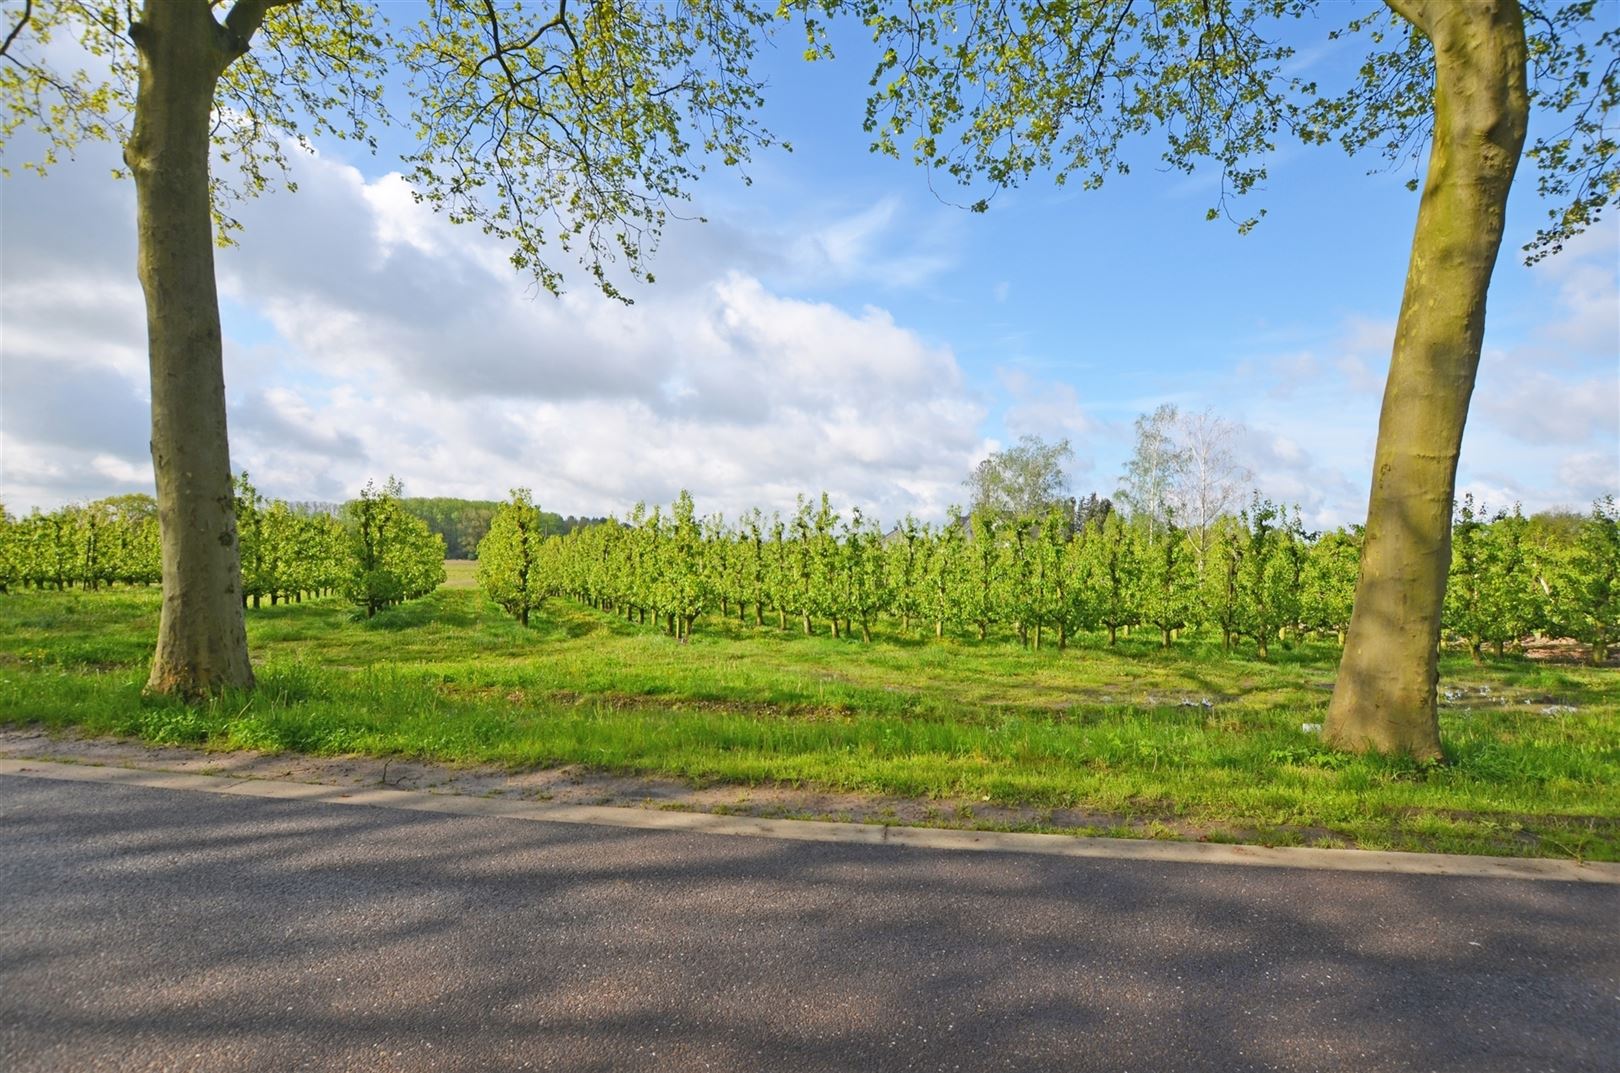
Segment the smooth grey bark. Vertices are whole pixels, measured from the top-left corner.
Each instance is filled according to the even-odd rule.
[[[1324,741],[1345,749],[1442,758],[1437,715],[1438,645],[1448,568],[1457,460],[1481,351],[1488,288],[1502,237],[1507,197],[1524,142],[1528,113],[1524,14],[1516,0],[1389,0],[1390,5],[1432,41],[1436,64],[1433,141],[1379,426],[1361,567],[1345,649],[1323,731]]]
[[[216,22],[205,0],[147,0],[142,19],[130,28],[139,58],[139,79],[132,135],[123,152],[137,188],[138,273],[146,301],[152,400],[152,453],[160,525],[163,597],[157,644],[147,690],[192,699],[254,684],[245,638],[241,574],[231,480],[209,182],[210,115],[219,74],[241,54],[266,5],[246,4],[234,30]]]

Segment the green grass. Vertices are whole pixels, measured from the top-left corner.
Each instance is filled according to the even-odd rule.
[[[526,631],[469,587],[451,584],[429,598],[364,620],[331,599],[260,609],[247,619],[260,688],[195,708],[140,696],[159,611],[155,589],[88,593],[23,592],[0,597],[0,725],[27,724],[210,748],[364,754],[524,767],[575,764],[610,772],[671,776],[706,784],[781,785],[939,800],[942,822],[974,823],[970,802],[1105,814],[1134,834],[1197,833],[1216,839],[1620,860],[1620,678],[1612,670],[1537,664],[1514,655],[1476,668],[1463,655],[1444,659],[1442,731],[1451,759],[1444,767],[1328,753],[1300,725],[1322,721],[1338,651],[1331,642],[1276,649],[1268,662],[1192,638],[1166,654],[1154,640],[1085,638],[1065,651],[1026,651],[1004,636],[981,642],[904,638],[886,629],[873,644],[703,620],[689,645],[568,601],[553,601]]]

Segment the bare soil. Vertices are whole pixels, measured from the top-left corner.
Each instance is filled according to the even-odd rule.
[[[1525,656],[1532,660],[1550,663],[1592,665],[1592,646],[1566,638],[1548,639],[1532,639],[1522,641],[1521,646]],[[1604,666],[1620,666],[1620,646],[1608,653]]]

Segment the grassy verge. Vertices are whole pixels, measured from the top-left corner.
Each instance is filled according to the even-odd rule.
[[[1115,650],[1089,638],[1066,651],[1027,652],[1008,640],[938,642],[885,634],[872,644],[741,627],[710,616],[688,645],[559,600],[524,631],[469,587],[446,587],[430,598],[363,621],[334,600],[260,609],[248,617],[260,688],[197,708],[140,697],[159,607],[155,590],[0,596],[0,726],[29,724],[212,748],[388,756],[521,767],[574,764],[609,772],[672,776],[701,783],[772,784],[929,799],[955,804],[980,802],[1116,816],[1131,830],[1241,840],[1620,860],[1620,680],[1612,670],[1541,665],[1512,656],[1476,669],[1464,656],[1445,660],[1443,733],[1452,762],[1440,767],[1327,753],[1301,725],[1321,722],[1337,652],[1330,643],[1277,651],[1265,662],[1193,640],[1166,654],[1148,639],[1126,638]]]

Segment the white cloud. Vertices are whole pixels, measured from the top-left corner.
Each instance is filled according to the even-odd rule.
[[[219,255],[221,285],[233,308],[263,319],[226,319],[233,464],[249,469],[261,491],[294,499],[345,497],[370,476],[397,474],[411,493],[494,497],[525,484],[548,506],[576,513],[623,510],[636,499],[665,500],[690,487],[704,510],[791,506],[794,493],[824,490],[892,518],[909,510],[941,516],[979,450],[983,412],[949,349],[925,339],[877,306],[848,310],[774,291],[761,280],[763,239],[734,230],[675,224],[654,267],[670,285],[635,288],[636,305],[626,306],[582,287],[559,298],[537,294],[482,234],[450,225],[415,202],[394,175],[373,180],[329,157],[295,160],[300,192],[242,205],[242,245]],[[7,408],[53,415],[50,421],[7,420],[2,491],[10,504],[49,503],[151,484],[145,455],[144,326],[132,281],[113,289],[57,289],[40,280],[53,297],[4,341]],[[892,207],[829,228],[827,260],[846,272],[905,273],[866,256],[895,213]],[[58,351],[103,369],[100,394],[66,386],[43,359]],[[75,279],[83,250],[58,257],[30,246],[26,258],[46,261],[55,280]],[[74,222],[73,227],[128,227],[121,204]],[[8,204],[7,218],[52,204],[42,186],[28,191],[37,203]],[[95,421],[76,419],[73,396],[94,397]],[[107,296],[108,316],[81,316]],[[13,294],[10,256],[4,267],[8,301]]]
[[[905,217],[899,199],[890,195],[869,206],[819,226],[811,225],[806,233],[789,244],[789,270],[804,281],[862,283],[888,289],[913,288],[936,278],[955,263],[954,236],[957,224],[955,215],[941,215],[925,223]]]
[[[1015,436],[1034,435],[1050,440],[1068,439],[1080,455],[1079,468],[1090,469],[1093,463],[1084,453],[1089,442],[1103,427],[1088,410],[1075,386],[1062,380],[1037,378],[1022,369],[1002,367],[997,370],[997,379],[1010,398],[1001,418],[1007,430]]]
[[[1620,355],[1620,248],[1620,226],[1612,219],[1589,229],[1570,242],[1562,253],[1541,263],[1539,268],[1549,282],[1557,285],[1557,299],[1564,315],[1546,328],[1545,334],[1554,345],[1550,349],[1554,355],[1566,355],[1570,352]]]
[[[1620,228],[1608,225],[1535,270],[1532,307],[1498,309],[1482,360],[1459,464],[1458,495],[1469,492],[1497,507],[1521,502],[1527,511],[1583,504],[1616,488],[1620,456],[1620,296],[1614,253]],[[1214,378],[1201,397],[1221,413],[1242,420],[1256,431],[1247,448],[1258,487],[1267,495],[1300,504],[1308,524],[1323,525],[1359,520],[1364,514],[1383,389],[1395,327],[1392,321],[1349,315],[1317,338],[1277,353],[1256,353],[1235,363],[1231,375]]]
[[[1577,452],[1566,456],[1559,465],[1559,476],[1566,486],[1576,493],[1575,501],[1571,506],[1581,507],[1604,496],[1620,494],[1620,452]]]
[[[1493,376],[1481,389],[1475,415],[1495,429],[1527,444],[1582,444],[1597,440],[1620,444],[1620,377],[1614,374],[1574,379],[1532,370]]]

